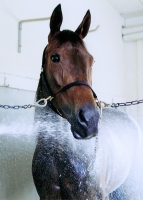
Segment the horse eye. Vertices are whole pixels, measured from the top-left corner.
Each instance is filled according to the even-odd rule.
[[[52,54],[50,58],[53,62],[60,62],[60,56],[57,54]]]

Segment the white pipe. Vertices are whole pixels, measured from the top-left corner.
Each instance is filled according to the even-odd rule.
[[[25,23],[33,22],[40,21],[50,20],[50,17],[46,17],[48,18],[43,18],[31,19],[23,20],[19,21],[18,28],[18,52],[21,53],[22,43],[22,24]]]
[[[125,35],[135,33],[143,32],[143,25],[138,26],[130,27],[122,28],[122,34]]]
[[[139,40],[143,40],[143,25],[138,26],[130,27],[122,28],[122,36],[124,41],[127,42],[135,41]]]
[[[143,32],[139,32],[141,33],[136,33],[125,35],[123,35],[123,40],[126,42],[136,41],[139,40],[143,40]]]

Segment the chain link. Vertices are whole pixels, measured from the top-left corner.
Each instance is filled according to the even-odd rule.
[[[30,105],[32,104],[26,105],[21,106],[17,105],[12,106],[8,105],[1,105],[0,103],[0,108],[9,109],[21,109],[21,108],[25,109],[35,107],[35,105]]]
[[[141,103],[143,103],[143,99],[141,100],[137,100],[123,103],[112,103],[110,106],[113,108],[121,107],[122,106],[126,106],[137,105]]]
[[[105,107],[110,107],[115,108],[123,106],[127,106],[136,105],[143,103],[143,98],[142,100],[138,100],[122,103],[113,103],[110,105],[111,104],[107,104],[103,102]],[[8,105],[1,105],[0,103],[0,108],[9,109],[22,109],[20,108],[26,109],[34,107],[38,106],[37,105],[33,105],[29,104],[30,105],[25,105],[21,106],[17,105],[12,106]]]

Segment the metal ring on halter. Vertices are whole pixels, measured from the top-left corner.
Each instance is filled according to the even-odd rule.
[[[53,101],[51,100],[55,97],[50,96],[46,98],[43,98],[39,100],[35,103],[35,106],[40,107],[46,107],[47,106],[47,102],[48,100],[51,101]],[[42,103],[43,102],[43,104],[39,104]]]
[[[35,101],[35,106],[40,107],[46,107],[47,103],[47,100],[46,102],[44,98],[42,99],[41,99],[36,102]],[[39,104],[43,102],[44,102],[43,104]]]

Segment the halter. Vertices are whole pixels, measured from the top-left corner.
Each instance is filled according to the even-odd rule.
[[[43,98],[37,101],[36,104],[39,107],[46,107],[47,105],[55,112],[59,115],[63,117],[61,113],[56,109],[52,103],[52,101],[59,93],[64,92],[72,87],[82,85],[89,87],[92,92],[93,96],[97,102],[98,103],[99,103],[97,99],[97,96],[91,87],[87,82],[81,81],[76,81],[68,84],[60,89],[58,92],[54,93],[51,91],[49,86],[45,78],[44,73],[43,71],[45,62],[44,58],[45,52],[47,46],[46,46],[43,52],[42,63],[42,68],[40,76],[45,89],[47,94],[51,94],[46,98]]]

